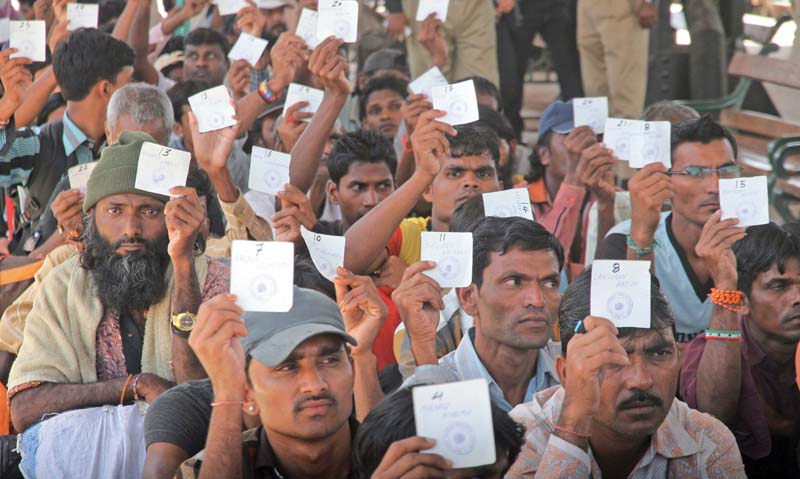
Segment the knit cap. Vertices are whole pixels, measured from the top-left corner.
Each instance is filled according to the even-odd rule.
[[[148,196],[166,203],[170,197],[147,191],[136,189],[135,185],[138,163],[142,144],[146,142],[157,143],[154,139],[146,133],[139,131],[125,131],[120,134],[119,143],[104,148],[87,184],[83,207],[85,212],[94,207],[97,202],[107,197],[119,194],[136,194]]]

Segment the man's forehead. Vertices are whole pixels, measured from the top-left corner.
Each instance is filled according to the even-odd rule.
[[[392,176],[391,171],[387,163],[382,161],[376,162],[370,162],[356,161],[349,165],[347,172],[342,179],[365,181],[374,177],[381,177],[377,180],[382,181],[388,176],[390,180]],[[368,176],[371,178],[366,178]]]
[[[658,329],[654,328],[646,329],[636,328],[633,332],[619,337],[620,344],[627,351],[641,350],[661,346],[665,346],[674,343],[675,339],[671,328],[662,328]]]
[[[765,283],[775,279],[786,279],[795,281],[800,280],[800,257],[790,257],[785,260],[781,269],[776,262],[773,262],[769,269],[756,275],[756,280]]]
[[[554,274],[559,275],[559,270],[558,259],[553,251],[549,249],[533,250],[525,250],[517,246],[509,248],[505,253],[494,251],[490,253],[490,261],[487,269],[491,268],[501,273],[501,274],[511,269],[521,272],[534,273],[538,276],[548,276]],[[524,255],[525,259],[520,262],[520,255]]]
[[[675,148],[672,155],[673,168],[692,166],[719,166],[735,162],[732,147],[727,139],[715,139],[708,143],[696,142],[688,142],[682,143]]]
[[[217,50],[218,52],[222,52],[222,49],[219,44],[213,43],[209,43],[205,44],[200,44],[196,45],[188,44],[186,46],[186,55],[193,51],[198,52],[204,52],[210,50]]]
[[[295,348],[286,360],[294,360],[308,357],[312,357],[329,354],[341,350],[344,344],[344,339],[340,336],[333,334],[320,334],[307,339]]]
[[[465,168],[469,169],[482,168],[487,166],[494,167],[495,165],[494,161],[488,149],[479,155],[466,155],[458,157],[448,157],[445,163],[445,167],[456,168]]]
[[[164,203],[151,197],[144,195],[132,193],[126,193],[122,194],[118,194],[106,197],[98,201],[98,205],[132,206],[137,207],[147,206],[160,208],[164,207]]]

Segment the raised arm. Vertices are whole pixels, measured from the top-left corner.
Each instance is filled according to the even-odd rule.
[[[395,230],[412,209],[438,173],[450,150],[447,134],[455,136],[456,132],[452,126],[435,120],[445,115],[442,111],[432,110],[423,114],[411,139],[417,164],[414,173],[410,179],[358,221],[346,233],[348,247],[345,253],[345,267],[357,274],[366,274],[379,267],[385,258],[384,251]]]
[[[157,71],[148,59],[149,47],[150,2],[146,0],[130,0],[128,4],[138,3],[131,25],[127,40],[129,45],[134,49],[136,55],[134,65],[134,74],[137,79],[154,85],[159,84],[159,76]]]
[[[323,100],[308,126],[299,138],[291,152],[290,176],[292,184],[305,193],[309,190],[315,177],[324,148],[330,134],[351,90],[351,86],[347,79],[348,65],[347,60],[337,52],[342,44],[341,40],[329,36],[312,53],[308,63],[309,71],[319,79],[325,91]]]
[[[267,83],[268,89],[275,94],[282,94],[294,78],[295,72],[298,66],[307,60],[306,47],[303,39],[289,32],[284,32],[280,36],[270,52],[272,74]],[[265,109],[265,104],[258,91],[253,91],[238,101],[237,107],[239,124],[237,130],[237,137],[240,137],[247,132],[259,115]]]
[[[373,352],[374,342],[389,313],[388,308],[381,298],[372,279],[366,276],[356,276],[340,266],[337,270],[337,276],[334,282],[336,293],[336,299],[344,320],[347,332],[356,339],[359,345],[351,347],[351,356],[354,368],[354,394],[357,419],[362,422],[372,408],[383,399],[383,395],[377,373],[377,360]]]
[[[631,196],[631,207],[632,211],[631,226],[629,238],[638,250],[649,249],[654,243],[654,236],[660,220],[661,207],[666,200],[673,197],[671,179],[666,173],[666,169],[661,163],[654,163],[646,166],[639,171],[631,178],[629,185]],[[654,254],[650,252],[642,255],[629,245],[627,249],[627,259],[636,260],[649,260],[654,265]],[[654,266],[650,270],[654,272]]]
[[[164,210],[169,238],[168,252],[173,266],[174,286],[171,314],[189,313],[196,314],[202,301],[201,287],[198,282],[194,264],[194,245],[201,226],[206,218],[195,189],[188,187],[174,187],[169,191],[173,195]],[[172,339],[172,358],[175,377],[178,383],[206,377],[206,373],[187,343],[187,337],[181,335],[173,330]]]
[[[203,304],[198,314],[197,321],[189,339],[189,343],[208,373],[214,392],[214,401],[221,404],[213,408],[206,441],[205,456],[200,473],[200,479],[243,477],[241,438],[246,379],[245,364],[245,355],[239,338],[248,334],[241,316],[244,311],[235,304],[235,295],[225,294],[218,296]]]
[[[716,417],[732,428],[739,404],[741,381],[741,341],[724,341],[707,339],[697,369],[695,389],[696,401],[692,406]],[[735,226],[739,221],[734,218],[720,221],[722,211],[720,210],[711,216],[704,227],[695,249],[698,256],[704,260],[716,289],[729,291],[737,290],[738,276],[735,258],[731,246],[745,235],[745,228]],[[714,304],[708,328],[714,330],[735,331],[739,330],[738,314]]]

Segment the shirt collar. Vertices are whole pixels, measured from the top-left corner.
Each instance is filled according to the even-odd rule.
[[[491,397],[498,406],[507,411],[511,410],[512,406],[505,398],[499,386],[485,367],[477,354],[473,343],[475,336],[475,329],[473,326],[461,340],[455,352],[455,363],[460,372],[460,378],[464,380],[484,378],[488,383]],[[555,374],[555,359],[550,355],[549,344],[539,350],[537,357],[536,373],[529,383],[524,402],[529,402],[537,391],[554,384],[558,384]]]
[[[69,156],[76,151],[79,146],[88,141],[90,149],[94,150],[94,142],[90,140],[86,134],[71,120],[66,112],[63,114],[63,129],[62,140],[66,155]]]

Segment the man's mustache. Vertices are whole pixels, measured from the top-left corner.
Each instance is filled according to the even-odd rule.
[[[659,407],[663,406],[663,401],[658,397],[642,391],[637,391],[628,398],[623,401],[618,405],[618,409],[621,410],[628,409],[636,407],[649,406]]]
[[[338,402],[330,393],[326,392],[322,392],[321,394],[313,396],[307,395],[301,397],[295,401],[294,410],[296,412],[300,412],[301,409],[306,402],[326,400],[331,402],[334,407],[336,406]]]

